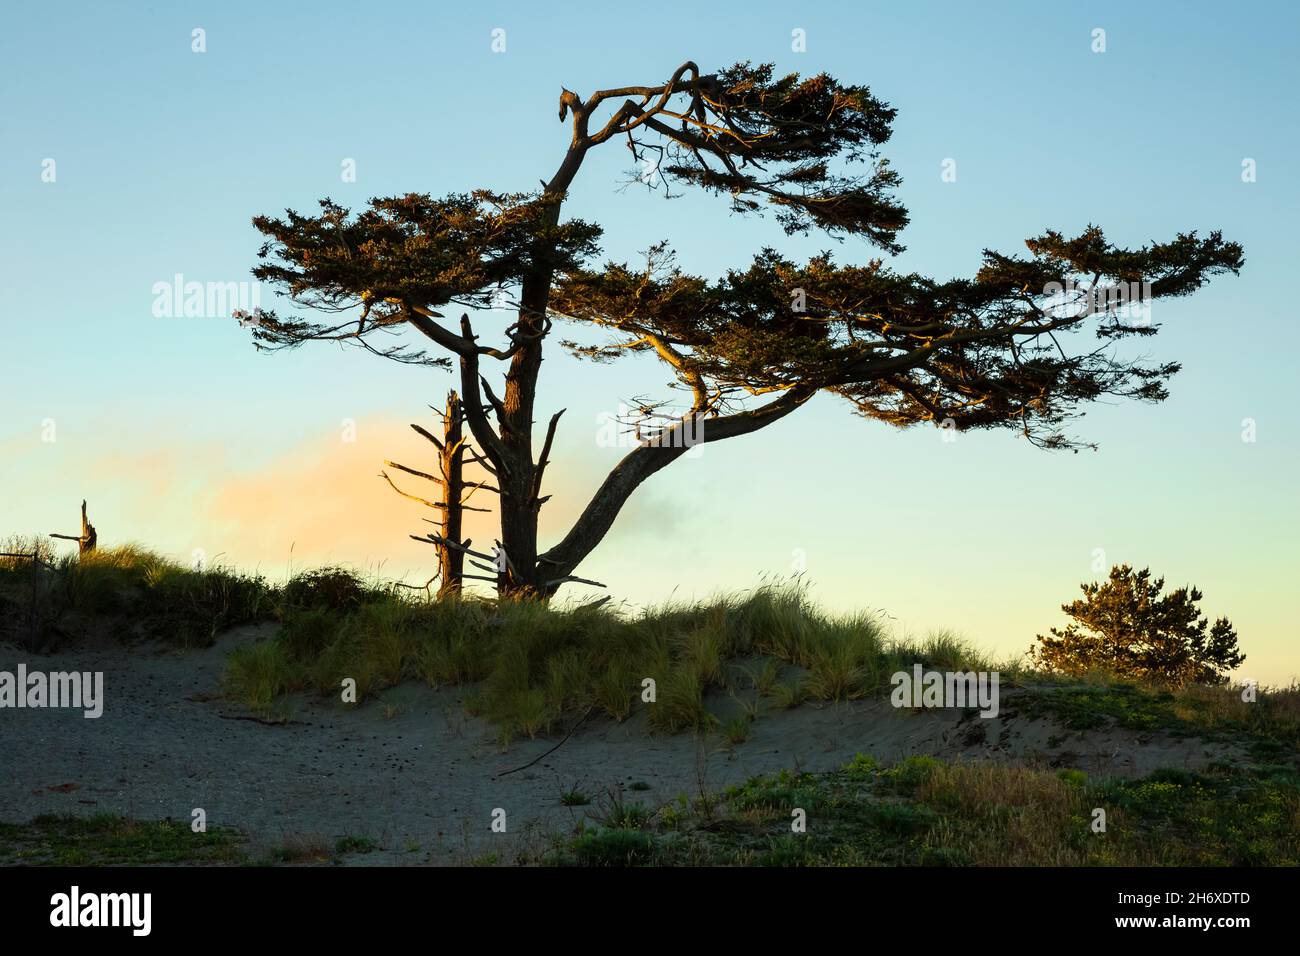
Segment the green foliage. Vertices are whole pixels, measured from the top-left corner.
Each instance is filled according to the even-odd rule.
[[[734,746],[744,743],[748,737],[751,729],[751,721],[748,716],[742,715],[726,722],[723,728],[723,734],[728,743]]]
[[[34,547],[53,566],[34,575],[31,563],[20,559],[0,559],[0,609],[6,609],[0,628],[9,629],[11,638],[33,649],[76,638],[111,622],[112,632],[127,639],[153,639],[184,646],[209,646],[220,631],[268,618],[273,612],[273,591],[261,576],[243,574],[218,564],[199,569],[185,567],[136,545],[101,548],[82,556],[57,556],[37,539],[11,539],[5,548],[30,553]],[[23,630],[29,616],[34,592],[43,633],[34,637]]]
[[[817,787],[817,778],[811,774],[782,771],[774,775],[752,778],[743,785],[726,788],[724,798],[736,809],[742,811],[757,811],[763,814],[780,816],[788,820],[790,811],[797,807],[811,813],[824,806],[825,796]]]
[[[768,867],[794,867],[815,865],[818,859],[810,845],[810,841],[803,837],[790,834],[785,834],[769,838],[767,847],[757,853],[752,865]]]
[[[1075,621],[1064,629],[1051,628],[1051,636],[1038,635],[1038,644],[1029,651],[1032,660],[1047,671],[1078,675],[1101,669],[1122,679],[1178,686],[1194,683],[1226,683],[1228,672],[1245,661],[1237,646],[1237,634],[1226,617],[1211,624],[1196,607],[1203,595],[1195,587],[1184,587],[1163,595],[1164,578],[1152,579],[1149,569],[1135,571],[1128,564],[1113,567],[1106,583],[1082,584],[1083,598],[1061,607]]]
[[[607,800],[608,808],[599,818],[599,822],[605,827],[611,829],[639,830],[644,828],[654,815],[645,804],[638,802],[625,802],[617,795]]]
[[[888,787],[905,794],[910,794],[927,781],[937,772],[941,765],[936,758],[928,756],[909,756],[893,767],[881,773],[880,777]]]
[[[881,831],[906,836],[926,833],[937,823],[938,815],[935,811],[927,807],[900,803],[881,803],[871,807],[868,816],[872,824]]]
[[[292,660],[303,662],[316,661],[321,655],[336,639],[339,627],[339,616],[335,611],[313,608],[286,617],[280,637],[285,651]]]
[[[578,863],[585,866],[632,866],[649,864],[655,859],[658,843],[656,837],[652,834],[638,830],[624,829],[605,829],[579,835],[570,842],[569,849]]]
[[[874,757],[860,753],[856,753],[854,758],[842,767],[842,771],[848,779],[869,779],[878,772],[878,764]]]
[[[1084,787],[1087,783],[1087,775],[1082,771],[1068,768],[1058,771],[1057,777],[1066,784],[1073,787]]]
[[[655,729],[673,733],[688,729],[705,732],[712,727],[716,721],[705,705],[703,698],[705,686],[695,667],[688,663],[676,667],[669,672],[658,685],[657,700],[654,706],[649,712],[650,725]]]
[[[1254,688],[1254,699],[1243,699],[1243,686],[1191,685],[1170,690],[1127,683],[1074,683],[1057,686],[1038,684],[1025,688],[1016,706],[1029,717],[1050,716],[1071,731],[1087,731],[1116,726],[1139,732],[1163,731],[1180,736],[1200,736],[1208,739],[1244,741],[1259,759],[1274,760],[1300,756],[1300,682],[1277,688]]]
[[[1144,778],[1091,783],[1078,771],[1056,773],[994,763],[950,763],[931,758],[906,760],[873,774],[865,757],[830,775],[781,773],[755,778],[706,801],[708,813],[682,799],[668,806],[641,827],[637,841],[585,834],[566,842],[559,862],[603,862],[629,842],[646,850],[640,861],[663,865],[867,866],[872,865],[969,866],[1223,866],[1300,864],[1300,847],[1293,838],[1300,823],[1300,776],[1293,767],[1249,768],[1225,764],[1200,773],[1163,769]],[[1090,830],[1091,807],[1108,808],[1108,831],[1096,834]],[[790,810],[798,806],[808,811],[808,832],[790,833]],[[606,855],[594,850],[605,838],[615,842]]]
[[[41,815],[26,824],[0,823],[0,866],[119,866],[235,864],[248,862],[244,836],[236,829],[210,825],[205,832],[194,833],[187,821],[147,821],[131,820],[115,814],[99,814],[88,817]]]
[[[231,653],[223,679],[225,693],[253,711],[269,711],[280,696],[300,687],[302,683],[302,671],[296,667],[285,645],[277,641],[262,641],[243,645]]]
[[[283,219],[259,215],[252,222],[267,238],[259,251],[260,264],[252,271],[257,279],[293,291],[294,300],[326,311],[356,304],[366,317],[357,336],[409,320],[408,304],[436,307],[455,300],[463,306],[491,307],[493,291],[520,281],[538,267],[572,268],[595,251],[600,228],[577,220],[556,225],[553,218],[560,196],[478,190],[437,199],[421,194],[375,198],[357,215],[329,200],[322,200],[317,217],[288,210]],[[334,334],[340,326],[280,318],[273,312],[263,312],[253,334],[258,348],[275,349]],[[448,360],[393,347],[384,354],[407,363],[446,366]]]
[[[367,854],[379,848],[379,844],[372,838],[360,836],[346,836],[336,841],[335,851],[338,856],[350,853]]]
[[[748,269],[731,271],[715,282],[681,272],[666,245],[652,247],[645,265],[609,262],[598,271],[579,269],[559,277],[550,299],[557,313],[625,333],[611,346],[571,347],[575,353],[602,361],[651,349],[643,342],[647,330],[688,356],[683,381],[696,379],[725,390],[821,389],[849,401],[857,413],[900,427],[945,421],[958,430],[1014,428],[1048,449],[1080,446],[1061,429],[1081,405],[1108,395],[1155,403],[1167,397],[1166,383],[1179,369],[1178,363],[1119,362],[1110,350],[1063,352],[1068,336],[1042,337],[1041,330],[1088,332],[1109,340],[1154,334],[1153,326],[1125,321],[1111,309],[1056,301],[1048,290],[1078,280],[1091,296],[1159,274],[1148,290],[1151,297],[1186,295],[1216,274],[1240,270],[1243,250],[1216,232],[1203,239],[1192,233],[1139,249],[1116,248],[1098,228],[1092,227],[1070,239],[1052,231],[1026,241],[1029,258],[987,252],[975,278],[940,281],[891,269],[881,263],[838,265],[828,252],[800,264],[768,248],[757,253]],[[891,362],[874,360],[881,346],[916,358],[906,377],[894,376]],[[922,326],[936,336],[922,355],[911,330]],[[864,353],[862,341],[877,343]]]
[[[302,573],[291,578],[283,589],[282,600],[285,608],[298,609],[311,608],[334,612],[351,610],[361,605],[368,597],[367,589],[357,576],[348,569],[336,567],[326,567]]]
[[[712,731],[722,722],[714,711],[735,700],[743,713],[730,715],[723,732],[734,744],[744,740],[764,709],[794,707],[805,699],[844,700],[882,691],[894,669],[935,650],[932,645],[886,644],[878,619],[861,615],[830,617],[808,603],[804,587],[796,583],[766,584],[747,593],[694,604],[668,604],[630,617],[605,608],[566,609],[531,600],[490,602],[458,597],[427,601],[392,592],[367,592],[363,601],[332,611],[333,597],[321,596],[327,606],[302,608],[285,601],[278,650],[245,648],[232,659],[227,685],[233,696],[262,711],[278,695],[307,690],[335,697],[343,678],[355,679],[360,701],[405,679],[474,688],[464,698],[466,710],[498,724],[502,741],[549,733],[590,710],[621,720],[643,707],[651,730],[668,733]],[[983,662],[971,647],[944,636],[943,650],[953,661],[968,653],[975,667]],[[642,704],[643,680],[655,680],[656,701]],[[783,683],[782,669],[794,671]]]

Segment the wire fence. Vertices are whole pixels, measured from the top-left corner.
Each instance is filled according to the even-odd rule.
[[[29,637],[28,648],[36,649],[40,646],[43,624],[42,615],[43,603],[42,599],[49,577],[47,573],[57,571],[56,566],[45,560],[39,552],[26,553],[18,552],[0,552],[0,558],[9,558],[30,561],[31,578],[30,601],[26,621]]]

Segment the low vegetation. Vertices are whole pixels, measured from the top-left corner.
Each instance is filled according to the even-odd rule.
[[[1300,751],[1300,686],[1258,691],[1256,701],[1244,702],[1241,686],[1126,682],[1100,666],[1066,676],[1030,670],[1022,661],[997,662],[948,632],[909,642],[891,639],[879,618],[868,614],[830,615],[813,606],[798,582],[769,583],[744,593],[698,602],[668,604],[631,615],[616,608],[461,598],[430,599],[425,593],[363,580],[346,568],[323,568],[299,574],[280,585],[216,564],[193,570],[133,545],[62,558],[41,538],[5,541],[0,551],[37,553],[46,570],[34,571],[26,559],[0,558],[0,639],[34,651],[91,634],[205,647],[222,631],[240,624],[278,622],[274,638],[242,644],[231,656],[224,680],[228,697],[267,717],[283,711],[288,695],[306,693],[338,699],[344,678],[355,680],[359,703],[405,680],[463,688],[466,709],[496,724],[503,741],[557,732],[589,712],[622,721],[640,706],[646,677],[655,680],[656,703],[646,714],[652,731],[710,733],[741,747],[755,718],[809,701],[837,701],[884,695],[891,675],[918,662],[930,670],[999,670],[1003,690],[1017,690],[1016,708],[1033,716],[1051,716],[1075,731],[1114,725],[1129,729],[1245,739],[1259,758],[1291,759]],[[40,633],[30,630],[34,594]]]
[[[1166,768],[1139,779],[1092,780],[1080,770],[1047,770],[992,763],[960,763],[916,755],[884,768],[868,755],[859,755],[835,772],[823,774],[784,772],[754,778],[718,793],[683,794],[657,807],[614,790],[595,801],[566,792],[564,805],[589,808],[570,833],[549,838],[550,850],[525,849],[517,860],[494,854],[472,861],[483,866],[515,863],[572,866],[1300,866],[1300,775],[1294,765],[1213,763],[1199,773]],[[239,831],[218,826],[196,835],[184,821],[133,821],[110,813],[86,818],[46,815],[25,824],[0,824],[0,865],[320,865],[374,852],[380,845],[368,837],[347,836],[333,842],[298,836],[254,855]]]
[[[260,575],[246,575],[220,565],[191,569],[133,544],[99,549],[82,556],[56,553],[46,538],[9,538],[0,545],[0,552],[37,555],[35,564],[28,558],[0,557],[0,639],[32,651],[48,650],[64,641],[106,631],[133,639],[160,640],[182,646],[208,646],[222,630],[273,616],[277,594]]]
[[[187,821],[135,821],[113,814],[100,814],[88,817],[44,815],[24,824],[0,823],[0,866],[26,865],[75,866],[188,864],[235,864],[247,862],[243,836],[237,830],[221,827],[209,827],[206,832],[194,833]]]
[[[44,814],[25,824],[0,823],[0,866],[102,866],[197,865],[253,866],[343,863],[350,857],[369,854],[381,848],[373,838],[352,835],[330,842],[321,837],[294,835],[268,848],[253,850],[245,833],[231,827],[209,826],[204,832],[194,832],[188,821],[130,819],[117,814],[103,813],[84,817],[61,814]],[[407,852],[416,852],[420,847],[407,845]]]
[[[1173,690],[1121,681],[1106,673],[1093,671],[1081,679],[1039,679],[1025,687],[1016,704],[1020,712],[1032,716],[1050,716],[1069,731],[1087,731],[1115,726],[1138,732],[1163,731],[1175,735],[1247,742],[1252,753],[1261,760],[1300,756],[1300,681],[1287,687],[1253,690],[1241,685],[1190,685]]]
[[[1065,629],[1050,628],[1050,635],[1038,635],[1036,644],[1028,651],[1031,662],[1047,671],[1078,676],[1099,667],[1121,678],[1167,687],[1228,683],[1230,672],[1245,662],[1235,629],[1227,618],[1221,616],[1212,624],[1197,606],[1203,594],[1189,585],[1164,593],[1165,578],[1153,577],[1149,569],[1137,571],[1127,564],[1112,567],[1107,581],[1081,584],[1082,598],[1060,608],[1073,620]]]
[[[1091,781],[1079,770],[1050,771],[987,763],[948,763],[929,757],[910,757],[886,769],[862,754],[837,772],[818,775],[788,772],[756,778],[716,795],[681,796],[653,812],[639,804],[620,804],[620,810],[582,821],[572,834],[559,838],[546,863],[565,865],[976,866],[1224,866],[1300,864],[1300,778],[1293,767],[1212,765],[1202,774],[1167,769],[1138,780]],[[800,810],[806,823],[802,833],[795,829]],[[1104,831],[1099,831],[1097,810],[1104,810]]]
[[[417,600],[391,593],[340,611],[314,607],[289,609],[277,638],[240,647],[232,655],[225,683],[230,695],[255,711],[273,711],[284,695],[298,691],[338,697],[344,679],[355,680],[359,702],[404,680],[466,687],[465,708],[497,724],[504,740],[547,734],[564,718],[594,712],[622,721],[641,703],[646,678],[654,681],[655,706],[646,712],[651,730],[670,733],[720,731],[737,745],[746,739],[749,724],[762,709],[783,709],[804,700],[849,700],[886,688],[890,674],[919,660],[937,668],[990,669],[992,663],[949,634],[911,644],[889,641],[878,619],[864,615],[832,617],[811,606],[801,586],[767,585],[739,596],[660,607],[630,616],[604,606],[563,608],[531,601]]]
[[[592,712],[623,721],[641,706],[645,678],[655,681],[656,704],[645,713],[651,731],[706,733],[724,746],[743,747],[755,718],[808,700],[839,701],[887,694],[890,675],[918,663],[933,670],[998,670],[1008,697],[1002,716],[1049,717],[1067,733],[1119,728],[1244,742],[1250,763],[1213,763],[1199,773],[1166,769],[1137,780],[1090,780],[1083,772],[913,757],[887,768],[862,755],[832,774],[782,773],[656,807],[618,793],[593,798],[574,787],[558,795],[561,805],[585,809],[578,828],[523,862],[581,865],[1300,865],[1300,684],[1272,689],[1125,680],[1096,665],[1067,676],[993,661],[949,633],[907,643],[891,639],[877,617],[829,615],[812,606],[799,583],[768,583],[746,593],[625,613],[611,607],[445,598],[364,582],[349,570],[325,567],[277,585],[221,567],[189,570],[136,547],[102,549],[77,561],[38,550],[45,569],[36,572],[25,559],[0,559],[0,599],[8,612],[36,595],[44,642],[84,637],[94,620],[133,621],[124,637],[204,646],[223,630],[242,623],[277,622],[274,636],[237,646],[224,675],[226,694],[257,712],[275,713],[293,693],[337,698],[344,678],[355,679],[359,703],[405,680],[461,687],[466,708],[494,722],[504,740],[562,731]],[[378,844],[366,837],[293,841],[253,856],[238,831],[216,828],[194,835],[186,823],[134,821],[102,814],[87,818],[42,816],[26,824],[0,824],[0,865],[215,864],[321,863],[373,852]],[[41,542],[8,542],[2,550],[40,549]],[[7,626],[18,629],[31,618],[6,612]],[[806,817],[806,831],[791,829],[797,810]],[[1105,810],[1105,831],[1096,830],[1096,810]]]

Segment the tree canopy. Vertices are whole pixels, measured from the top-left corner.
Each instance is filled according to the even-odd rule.
[[[690,426],[706,443],[750,433],[780,419],[823,391],[848,401],[856,413],[902,427],[925,422],[961,430],[1012,428],[1047,449],[1084,445],[1064,427],[1087,403],[1106,397],[1160,402],[1180,365],[1122,356],[1117,343],[1159,331],[1130,305],[1151,299],[1189,295],[1215,275],[1241,269],[1243,250],[1217,233],[1188,232],[1134,249],[1116,247],[1093,225],[1072,237],[1050,230],[1025,241],[1026,255],[984,250],[982,265],[971,278],[942,280],[892,269],[878,256],[840,263],[829,251],[799,263],[770,248],[757,249],[750,264],[712,279],[683,271],[667,242],[650,243],[642,261],[597,264],[601,227],[562,215],[562,205],[589,151],[611,141],[624,142],[638,161],[654,165],[669,196],[674,184],[728,197],[732,210],[749,215],[772,209],[783,231],[859,240],[878,255],[896,255],[908,213],[892,194],[900,179],[881,153],[897,112],[862,86],[846,85],[825,74],[778,76],[771,65],[740,64],[706,75],[688,61],[664,83],[606,89],[588,96],[562,90],[559,113],[572,135],[555,173],[534,193],[483,190],[436,199],[424,193],[374,199],[358,213],[323,199],[317,215],[258,216],[253,222],[266,237],[255,274],[328,320],[263,316],[253,333],[260,348],[276,349],[322,340],[349,343],[403,363],[458,367],[467,423],[500,488],[500,514],[511,589],[549,596],[600,542],[634,488],[686,450],[669,433]],[[543,470],[560,413],[551,417],[540,457],[533,454],[535,393],[543,351],[557,320],[608,334],[598,346],[563,339],[571,353],[597,362],[644,354],[661,362],[691,397],[689,410],[630,451],[600,486],[567,535],[547,551],[538,550],[536,530]],[[507,291],[518,316],[497,343],[481,344],[468,314],[447,323],[448,311],[495,305]],[[504,363],[504,381],[495,389],[486,373],[490,361]],[[398,334],[410,330],[424,339],[419,349]]]
[[[1227,672],[1241,665],[1246,657],[1238,651],[1236,631],[1227,618],[1219,618],[1211,625],[1196,606],[1203,596],[1196,587],[1186,586],[1163,595],[1164,578],[1152,578],[1149,568],[1137,571],[1127,564],[1113,567],[1107,581],[1081,584],[1084,597],[1061,607],[1074,621],[1065,629],[1050,628],[1050,636],[1039,635],[1030,653],[1032,661],[1049,670],[1078,676],[1096,668],[1126,679],[1176,686],[1192,683],[1222,684],[1228,680]]]

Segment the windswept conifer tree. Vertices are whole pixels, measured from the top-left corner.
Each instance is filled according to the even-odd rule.
[[[635,488],[688,450],[673,430],[690,428],[696,440],[711,443],[754,433],[802,408],[819,392],[840,397],[858,414],[900,427],[926,423],[963,430],[1010,428],[1044,448],[1078,448],[1064,426],[1086,404],[1103,398],[1161,402],[1178,364],[1124,356],[1121,341],[1158,332],[1144,314],[1150,300],[1188,295],[1216,274],[1240,270],[1243,250],[1217,233],[1187,233],[1132,249],[1115,247],[1093,226],[1073,236],[1050,230],[1025,241],[1026,255],[986,251],[973,277],[939,280],[889,267],[909,215],[893,194],[900,178],[881,153],[896,113],[864,86],[846,85],[829,76],[778,76],[770,65],[741,64],[707,74],[688,61],[663,82],[560,95],[559,116],[571,133],[557,167],[533,194],[484,190],[438,198],[418,193],[374,199],[357,214],[324,199],[318,213],[255,218],[266,239],[254,274],[329,319],[264,315],[252,334],[263,348],[294,347],[313,340],[349,343],[399,362],[456,368],[468,427],[498,482],[502,541],[509,562],[504,591],[550,597],[600,543]],[[689,397],[687,411],[633,448],[605,478],[562,539],[542,549],[537,533],[546,458],[559,418],[550,417],[537,455],[535,398],[542,360],[559,321],[607,332],[604,344],[557,343],[593,361],[648,355],[662,363]],[[770,248],[758,249],[749,265],[711,279],[681,270],[666,243],[651,244],[645,262],[594,265],[601,228],[563,215],[563,205],[590,152],[610,144],[629,149],[664,188],[693,187],[718,196],[741,215],[771,211],[786,234],[817,232],[846,240],[844,263],[827,253],[799,263]],[[463,311],[498,305],[504,292],[513,298],[514,321],[486,342]]]

